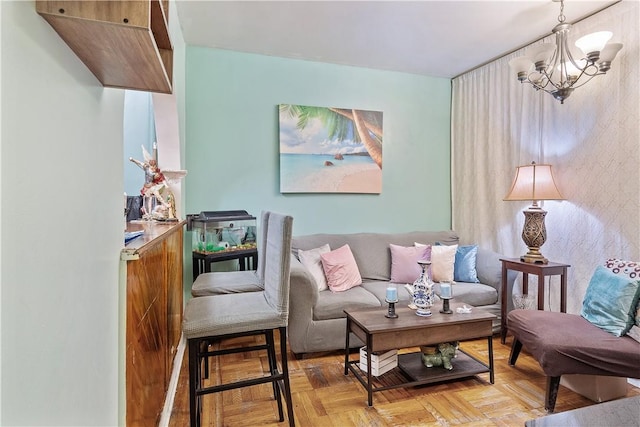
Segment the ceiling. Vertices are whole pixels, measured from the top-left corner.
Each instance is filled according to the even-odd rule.
[[[561,4],[551,0],[469,1],[266,1],[176,0],[177,11],[186,44],[280,57],[307,60],[440,77],[451,78],[550,34],[557,22]],[[616,2],[593,0],[566,0],[564,12],[567,22],[573,23]]]

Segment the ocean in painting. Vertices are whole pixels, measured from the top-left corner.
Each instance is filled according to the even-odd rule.
[[[280,158],[280,172],[281,192],[341,192],[340,185],[346,177],[365,172],[381,174],[380,170],[370,156],[354,155],[345,155],[342,160],[335,159],[333,155],[291,154],[281,153]],[[364,192],[380,192],[366,190],[372,183],[362,182]],[[325,161],[330,161],[334,166],[325,166]]]

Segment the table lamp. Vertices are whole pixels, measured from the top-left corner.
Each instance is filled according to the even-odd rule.
[[[546,242],[546,229],[544,220],[547,212],[538,206],[538,201],[545,200],[564,200],[557,187],[552,172],[551,165],[532,162],[530,165],[518,166],[516,170],[516,174],[510,190],[503,200],[508,201],[519,201],[532,200],[532,205],[527,209],[523,211],[525,218],[524,227],[522,233],[522,239],[528,248],[528,252],[519,258],[524,262],[539,264],[547,264],[548,260],[540,252],[540,247]]]

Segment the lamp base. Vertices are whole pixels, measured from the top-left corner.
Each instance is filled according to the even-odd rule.
[[[543,210],[536,205],[535,205],[524,211],[525,221],[522,233],[522,239],[528,248],[528,252],[519,258],[522,262],[536,264],[548,264],[549,261],[540,253],[540,247],[546,242],[546,229],[544,220],[547,212]]]
[[[522,262],[534,264],[548,264],[549,260],[544,257],[540,254],[534,254],[528,253],[526,254],[521,256],[520,259]]]

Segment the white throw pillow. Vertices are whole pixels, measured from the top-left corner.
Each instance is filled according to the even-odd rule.
[[[302,250],[298,250],[298,257],[303,266],[308,269],[314,278],[319,291],[321,291],[329,289],[321,260],[321,254],[327,253],[331,251],[330,246],[326,244],[323,246],[309,250],[304,251]]]
[[[435,282],[454,282],[454,273],[455,257],[458,245],[431,245],[431,279]],[[420,243],[414,242],[414,246],[427,246]]]

